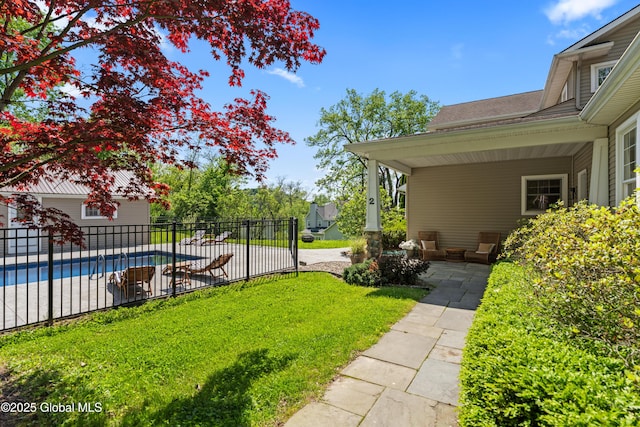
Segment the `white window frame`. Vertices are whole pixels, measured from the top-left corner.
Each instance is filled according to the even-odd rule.
[[[598,72],[600,69],[609,67],[613,68],[617,61],[613,60],[615,61],[610,61],[594,64],[591,65],[591,92],[593,93],[597,90],[600,85],[598,82]]]
[[[81,209],[81,219],[84,220],[94,220],[109,219],[105,216],[99,215],[89,215],[87,214],[87,210],[88,206],[84,203],[83,202]],[[117,217],[118,209],[116,208],[113,215],[113,219],[117,219]]]
[[[527,181],[552,180],[561,179],[560,198],[567,207],[568,203],[568,174],[547,174],[545,175],[537,175],[521,176],[521,215],[538,215],[545,212],[545,210],[539,209],[527,209]]]
[[[638,131],[640,128],[640,111],[632,116],[616,128],[615,154],[616,156],[616,204],[619,204],[623,199],[627,197],[625,194],[625,187],[626,183],[624,177],[624,136],[635,128],[636,132],[635,166],[637,170],[639,165],[638,162],[639,158],[638,153],[639,148],[638,143],[639,136]],[[640,187],[640,176],[636,171],[635,175],[636,183],[636,189]]]
[[[563,88],[561,93],[560,102],[564,102],[568,100],[568,82],[565,82],[565,84]]]

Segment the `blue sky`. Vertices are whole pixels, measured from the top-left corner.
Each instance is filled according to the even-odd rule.
[[[326,49],[327,55],[321,65],[303,64],[295,75],[284,72],[276,66],[263,70],[247,67],[242,89],[227,87],[228,68],[210,59],[206,46],[195,44],[184,62],[191,67],[211,71],[211,77],[206,81],[202,97],[217,107],[239,96],[247,96],[249,89],[261,89],[270,96],[269,113],[277,118],[276,126],[288,132],[297,142],[296,146],[279,146],[279,158],[272,163],[267,175],[270,182],[281,176],[291,181],[301,181],[306,189],[312,190],[316,179],[322,177],[322,171],[316,170],[315,150],[306,146],[304,139],[318,131],[316,125],[321,107],[329,107],[343,98],[348,87],[366,96],[377,88],[388,92],[413,90],[445,105],[542,89],[554,54],[559,52],[637,5],[635,1],[617,0],[477,1],[454,1],[399,0],[395,2],[371,0],[292,0],[293,9],[304,10],[319,19],[321,27],[313,41]],[[180,59],[180,55],[170,50],[166,53],[173,59]]]

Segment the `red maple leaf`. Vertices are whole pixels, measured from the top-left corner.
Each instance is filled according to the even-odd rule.
[[[113,211],[112,186],[115,170],[130,170],[134,177],[125,194],[129,198],[144,197],[151,201],[157,200],[169,190],[154,182],[149,166],[153,162],[177,163],[180,148],[195,149],[203,146],[218,147],[223,156],[236,166],[234,170],[262,178],[278,144],[294,142],[287,133],[273,127],[273,118],[266,113],[267,94],[253,90],[251,99],[237,99],[220,111],[214,111],[197,93],[208,74],[204,71],[193,71],[167,58],[161,50],[161,34],[179,50],[188,52],[190,39],[199,39],[210,44],[212,59],[224,59],[230,68],[229,85],[240,85],[244,76],[242,61],[260,68],[279,62],[293,72],[304,62],[320,63],[326,51],[310,42],[319,26],[317,19],[304,12],[293,10],[288,0],[263,0],[205,1],[177,0],[138,1],[128,0],[80,2],[73,0],[8,0],[0,3],[0,11],[4,24],[0,28],[0,53],[11,60],[0,65],[0,77],[6,84],[0,86],[0,187],[26,188],[41,179],[57,175],[87,186],[90,190],[86,200],[108,217]],[[47,113],[43,120],[29,121],[13,115],[10,105],[19,94],[44,101]],[[96,62],[89,72],[77,69],[71,53],[83,47],[91,47],[97,54]],[[53,225],[67,229],[71,226],[67,219],[55,212],[46,212],[30,201],[31,212]],[[82,105],[71,96],[50,97],[50,91],[62,85],[72,85],[83,98]],[[9,202],[10,197],[0,195],[0,201]]]

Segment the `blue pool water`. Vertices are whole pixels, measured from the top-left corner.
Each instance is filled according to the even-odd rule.
[[[101,258],[98,263],[97,256],[58,261],[53,262],[53,278],[56,279],[91,275],[91,279],[102,278],[112,272],[123,270],[128,266],[160,265],[172,263],[172,257],[170,252],[151,251],[130,254],[126,256],[116,254],[104,256],[104,263]],[[49,270],[47,261],[38,262],[0,267],[0,287],[48,280]],[[176,261],[181,261],[199,258],[195,256],[176,254]]]

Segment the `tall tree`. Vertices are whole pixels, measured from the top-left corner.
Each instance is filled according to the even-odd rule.
[[[347,89],[345,98],[327,109],[322,107],[318,124],[320,129],[316,134],[306,139],[307,145],[318,148],[315,157],[319,162],[318,166],[327,172],[325,177],[319,181],[318,185],[329,190],[337,198],[346,198],[358,191],[365,185],[366,175],[366,160],[344,150],[343,145],[383,138],[388,138],[425,132],[428,124],[438,111],[440,107],[438,103],[430,100],[426,95],[419,95],[414,91],[410,91],[405,94],[396,91],[387,96],[385,92],[377,89],[367,96],[363,96],[353,89]],[[403,184],[403,176],[385,167],[380,167],[380,179],[382,187],[391,195],[394,205],[399,203],[398,187]]]
[[[161,0],[141,1],[6,0],[0,2],[0,78],[4,83],[0,97],[0,187],[11,186],[23,191],[30,184],[56,176],[87,186],[90,190],[86,202],[110,218],[117,205],[110,195],[116,190],[132,198],[144,197],[152,201],[167,193],[167,187],[154,181],[149,165],[155,161],[175,164],[180,148],[195,149],[204,146],[214,146],[238,172],[262,177],[278,143],[292,143],[288,134],[272,126],[273,118],[266,113],[267,95],[258,90],[252,91],[251,99],[237,99],[218,112],[197,95],[208,72],[194,71],[165,57],[161,49],[164,39],[185,54],[192,38],[209,43],[213,60],[224,59],[230,68],[229,85],[240,86],[244,76],[243,61],[260,68],[279,62],[293,72],[304,62],[320,63],[325,51],[310,41],[319,27],[318,21],[307,13],[293,10],[288,0],[178,1]],[[61,84],[73,87],[81,99],[68,95],[47,104],[47,118],[35,123],[21,118],[8,108],[19,96],[47,100],[47,91]],[[46,228],[71,227],[58,212],[46,211],[34,199],[3,197],[2,203],[21,202],[26,217],[38,215]],[[96,53],[96,62],[90,70],[81,70],[74,62],[73,51],[89,47]],[[130,170],[135,177],[126,188],[115,189],[113,171]]]

